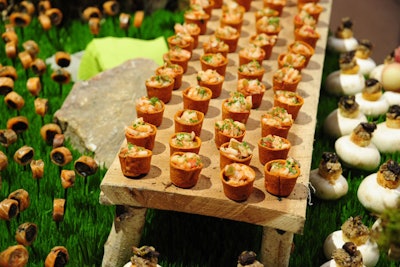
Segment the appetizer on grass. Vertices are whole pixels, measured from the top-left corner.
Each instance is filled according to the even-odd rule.
[[[297,90],[298,85],[302,78],[301,73],[296,69],[291,66],[287,66],[289,67],[284,67],[280,68],[274,72],[272,81],[273,85],[273,89],[274,91],[279,90],[294,91],[293,92]]]
[[[196,185],[198,181],[200,173],[203,167],[202,161],[199,155],[195,153],[189,152],[176,152],[171,155],[170,160],[170,179],[173,184],[178,187],[183,188],[190,188]]]
[[[15,161],[16,162],[20,165],[23,166],[28,165],[33,159],[35,153],[33,148],[29,146],[25,145],[24,145],[15,152],[13,157]]]
[[[175,113],[174,118],[175,132],[194,132],[196,136],[200,136],[204,119],[204,115],[202,112],[195,110],[185,109],[181,109],[183,110],[179,110]]]
[[[0,266],[15,267],[23,267],[27,265],[29,257],[29,253],[27,249],[22,245],[13,245],[15,246],[10,246],[0,253]]]
[[[400,71],[400,47],[397,47],[393,52],[392,59],[387,61],[387,62],[382,68],[381,77],[380,81],[381,81],[385,91],[390,91],[386,93],[392,93],[393,95],[397,95],[397,101],[399,101],[400,85],[399,79],[398,78]],[[399,104],[399,102],[396,103]]]
[[[257,61],[253,60],[245,64],[240,65],[238,68],[238,80],[242,79],[246,79],[251,80],[256,79],[260,81],[261,83],[265,71],[264,67]]]
[[[377,128],[372,138],[372,143],[374,143],[380,152],[385,153],[394,153],[400,151],[400,105],[394,105],[390,106],[388,111],[386,114],[386,120],[383,122],[377,124]]]
[[[68,148],[64,146],[60,146],[62,147],[53,148],[50,154],[51,161],[58,166],[60,166],[61,167],[66,165],[71,162],[73,158],[72,154]]]
[[[336,140],[335,145],[335,149],[336,153],[344,164],[351,167],[358,169],[364,170],[371,171],[375,169],[379,166],[381,157],[379,152],[375,145],[371,141],[372,135],[376,128],[376,124],[372,122],[363,122],[356,126],[350,135],[346,135],[341,137]]]
[[[245,134],[246,129],[245,124],[242,123],[238,121],[235,121],[231,119],[226,119],[218,121],[217,121],[214,126],[215,134],[215,142],[218,148],[223,144],[228,142],[233,138],[241,142],[242,141]]]
[[[274,92],[274,106],[277,106],[286,109],[288,113],[292,115],[293,120],[297,120],[296,119],[300,110],[304,103],[304,100],[302,96],[301,96],[296,92],[287,91],[283,90],[278,90]]]
[[[6,169],[8,165],[8,160],[7,156],[4,152],[0,151],[0,172]]]
[[[35,240],[37,236],[38,231],[37,226],[36,224],[28,222],[27,222],[18,226],[15,237],[18,244],[25,246],[30,246]]]
[[[52,217],[53,221],[57,222],[58,223],[62,221],[63,221],[65,213],[65,206],[66,200],[62,198],[55,198],[53,201],[53,210]]]
[[[222,144],[219,149],[220,155],[220,168],[222,169],[227,165],[233,163],[240,163],[245,165],[249,165],[252,158],[253,152],[253,151],[249,144],[245,141],[241,142],[233,138],[231,138],[229,142]]]
[[[183,92],[182,90],[183,102],[183,108],[185,109],[196,110],[201,112],[205,115],[207,114],[210,100],[212,96],[212,92],[209,88],[197,85],[196,85],[186,88]]]
[[[395,161],[390,159],[381,165],[377,173],[371,174],[365,178],[363,180],[359,186],[357,193],[357,196],[362,205],[368,210],[372,212],[380,214],[387,208],[398,208],[400,204],[400,168],[399,163]]]
[[[141,266],[146,267],[159,267],[161,266],[157,264],[158,262],[159,252],[156,251],[154,247],[150,246],[143,246],[139,248],[138,247],[134,247],[132,248],[133,252],[133,255],[128,263],[123,266],[125,267],[137,267]]]
[[[253,190],[253,185],[255,178],[255,171],[249,166],[244,164],[238,163],[231,163],[223,167],[220,173],[220,178],[223,185],[223,189],[225,196],[232,200],[237,201],[245,201],[251,194]]]
[[[18,201],[14,199],[6,198],[7,199],[3,199],[0,203],[0,219],[2,220],[9,221],[15,217],[19,214],[19,205]]]
[[[230,26],[224,26],[222,27],[217,27],[214,33],[215,36],[226,43],[229,47],[229,53],[232,53],[236,51],[240,35],[240,32],[236,29]]]
[[[369,74],[369,78],[373,78],[378,80],[378,81],[382,82],[382,72],[385,67],[391,64],[399,61],[400,59],[398,55],[400,55],[400,47],[398,47],[394,49],[388,54],[387,54],[382,63],[376,66]]]
[[[224,80],[224,76],[220,75],[216,70],[208,69],[205,71],[199,71],[196,77],[197,81],[200,86],[203,86],[209,88],[212,92],[212,98],[216,98],[220,96],[222,91],[222,87]]]
[[[345,17],[341,19],[341,23],[336,30],[334,34],[328,37],[328,43],[327,41],[328,48],[332,49],[333,51],[340,52],[340,53],[347,52],[355,50],[358,44],[358,42],[356,38],[354,38],[353,33],[353,29],[352,31],[353,24],[352,20],[348,17]]]
[[[147,94],[149,98],[156,97],[165,103],[167,103],[171,100],[172,96],[172,93],[174,86],[175,79],[168,75],[159,75],[155,74],[157,75],[153,75],[147,79],[146,79],[145,83]]]
[[[290,157],[286,159],[279,159],[270,161],[265,164],[264,168],[265,188],[269,193],[279,197],[286,197],[290,195],[294,188],[298,177],[300,176],[300,166],[298,162]]]
[[[287,138],[290,129],[294,121],[291,114],[288,113],[286,109],[280,107],[274,106],[261,115],[261,135],[262,137],[266,136],[270,134],[273,135],[277,135],[282,137]]]
[[[249,79],[243,78],[238,80],[237,85],[237,91],[242,94],[246,97],[250,96],[251,98],[252,103],[251,108],[254,109],[258,108],[261,105],[264,94],[264,93],[266,89],[265,85],[259,80],[257,79]]]
[[[48,145],[52,145],[53,143],[54,138],[56,134],[61,134],[62,132],[61,128],[58,124],[54,123],[49,123],[44,125],[43,125],[40,130],[40,134],[42,138]]]
[[[342,174],[342,169],[341,164],[338,157],[335,153],[331,152],[323,152],[320,162],[319,167],[310,171],[310,183],[314,189],[314,193],[318,198],[326,200],[334,200],[338,199],[347,194],[348,190],[348,184],[346,179]]]
[[[272,135],[270,134],[268,135],[260,138],[258,142],[259,159],[261,164],[264,165],[268,162],[277,159],[286,159],[289,151],[291,147],[291,144],[289,140],[285,138],[276,135]]]
[[[357,248],[357,247],[354,243],[350,242],[346,242],[342,247],[335,250],[332,254],[332,259],[320,266],[323,267],[341,267],[345,266],[358,267],[365,267],[361,253]]]
[[[69,261],[69,255],[68,251],[65,247],[61,246],[55,246],[57,247],[53,247],[47,256],[45,260],[45,267],[54,267],[58,266],[63,267],[67,265]]]
[[[228,118],[244,123],[245,125],[249,117],[251,108],[252,108],[252,97],[250,96],[246,96],[240,92],[231,92],[230,97],[222,102],[222,118],[223,120]]]
[[[125,130],[125,135],[127,142],[135,145],[143,147],[152,151],[154,147],[157,130],[156,126],[153,125],[144,121],[142,117],[140,117],[133,121],[131,125],[126,127]]]
[[[29,129],[29,124],[28,119],[24,116],[16,116],[18,117],[13,117],[8,120],[7,123],[7,129],[10,129],[14,131],[15,133],[20,134],[24,132]]]
[[[326,118],[324,122],[324,132],[330,136],[337,138],[346,135],[351,134],[354,128],[362,122],[367,122],[367,118],[361,111],[360,113],[359,104],[356,102],[354,94],[349,96],[342,96],[338,103],[338,108],[331,112]]]
[[[383,95],[383,89],[381,84],[378,80],[370,78],[365,80],[365,85],[361,92],[356,94],[355,97],[356,102],[360,105],[360,111],[364,114],[375,118],[386,113],[389,108],[389,104],[386,99]]]
[[[368,40],[367,39],[363,39],[358,41],[358,44],[355,51],[355,56],[357,63],[360,67],[360,72],[364,75],[368,75],[376,66],[376,64],[374,60],[370,57],[372,53],[373,44]]]
[[[185,132],[179,132],[172,135],[169,140],[170,150],[170,155],[171,155],[175,152],[190,152],[197,153],[198,155],[201,145],[202,141],[201,140],[198,136],[196,136],[194,132],[189,133]]]
[[[340,248],[347,242],[351,242],[355,244],[360,252],[363,260],[363,264],[367,267],[372,267],[376,265],[379,259],[379,249],[377,243],[371,239],[370,233],[370,229],[365,225],[363,223],[360,216],[351,217],[342,224],[341,229],[332,233],[325,239],[323,247],[324,251],[324,254],[327,259],[331,259],[333,254],[336,249]]]
[[[17,134],[14,130],[10,129],[4,129],[0,130],[0,144],[5,147],[7,148],[8,147],[17,141]]]
[[[75,181],[76,177],[75,172],[74,170],[62,170],[61,173],[60,177],[61,181],[61,184],[64,189],[70,188],[70,187],[74,186]]]
[[[129,143],[121,148],[118,154],[121,168],[123,175],[129,178],[131,177],[135,178],[146,174],[150,171],[151,165],[152,151],[139,146]]]
[[[18,207],[19,213],[20,213],[26,210],[30,205],[30,197],[28,191],[27,191],[24,189],[18,189],[12,192],[8,195],[8,199],[12,199],[17,201],[18,203]]]
[[[23,108],[25,104],[25,100],[24,99],[21,95],[14,91],[10,91],[4,98],[4,101],[8,107],[8,108],[18,110],[16,111],[20,111]]]
[[[344,95],[353,95],[357,93],[361,92],[365,85],[365,79],[363,75],[359,71],[359,66],[356,61],[354,55],[354,51],[341,54],[339,60],[340,70],[335,71],[329,74],[327,77],[325,85],[325,90],[330,94],[339,96]]]
[[[260,33],[252,36],[251,36],[249,41],[250,43],[260,47],[264,50],[265,54],[264,59],[270,59],[272,52],[273,47],[275,46],[277,41],[278,37],[277,35],[268,35],[265,33]]]
[[[237,267],[264,267],[264,265],[257,260],[257,255],[255,252],[251,251],[244,251],[239,255],[238,260],[238,262]]]
[[[164,102],[156,97],[152,97],[150,98],[146,96],[141,97],[135,101],[136,103],[135,107],[138,119],[139,118],[143,118],[143,121],[147,123],[151,124],[157,127],[161,125],[165,108],[165,106]]]

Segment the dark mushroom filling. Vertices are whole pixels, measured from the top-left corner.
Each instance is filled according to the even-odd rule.
[[[252,251],[245,251],[241,253],[238,258],[238,263],[240,263],[242,265],[246,265],[253,264],[256,260],[257,254]]]
[[[57,255],[55,260],[54,267],[62,267],[66,266],[68,262],[68,258],[67,254],[61,251],[58,251]]]

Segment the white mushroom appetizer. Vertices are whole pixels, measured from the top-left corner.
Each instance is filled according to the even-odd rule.
[[[340,70],[335,71],[329,74],[326,79],[325,90],[329,93],[333,95],[353,95],[357,93],[361,92],[364,87],[365,81],[364,75],[360,71],[360,66],[358,65],[354,55],[356,55],[354,51],[341,54],[339,61],[340,66]]]
[[[355,244],[351,242],[346,242],[342,247],[335,250],[332,254],[332,259],[320,266],[323,267],[364,267],[362,255]]]
[[[315,190],[314,194],[320,199],[329,200],[335,200],[347,194],[348,190],[348,185],[347,181],[342,174],[342,168],[339,159],[335,153],[331,152],[323,152],[321,160],[318,169],[311,170],[310,175],[310,181]]]
[[[394,105],[390,106],[388,111],[386,114],[386,121],[377,124],[377,128],[372,138],[372,142],[377,148],[381,153],[394,153],[400,151],[400,105]]]
[[[371,174],[365,178],[364,178],[359,187],[357,192],[357,196],[362,205],[368,210],[379,214],[383,212],[385,208],[394,208],[400,206],[400,168],[399,163],[393,160],[389,160],[381,165],[378,172]]]
[[[360,105],[360,111],[364,114],[375,118],[386,113],[389,108],[389,104],[386,99],[383,95],[383,90],[382,85],[377,79],[370,78],[365,81],[365,86],[362,90],[362,92],[356,94],[355,97],[356,102]]]
[[[356,49],[358,43],[356,39],[353,35],[353,31],[352,29],[353,23],[349,17],[346,17],[342,18],[341,23],[336,30],[334,35],[329,36],[328,39],[327,44],[330,49],[334,51],[342,53],[345,52],[352,51]]]
[[[338,103],[338,108],[331,112],[327,117],[324,122],[324,132],[330,136],[337,138],[346,135],[350,134],[356,126],[362,122],[367,122],[367,118],[361,111],[360,113],[359,104],[356,102],[354,94],[349,96],[342,96]]]
[[[379,249],[377,244],[371,237],[369,228],[365,225],[363,223],[360,216],[351,217],[342,224],[341,229],[332,233],[325,239],[323,247],[325,257],[328,259],[332,258],[332,256],[335,250],[342,247],[346,242],[351,242],[355,244],[360,252],[361,253],[364,265],[368,267],[372,267],[376,265],[379,259]]]
[[[366,39],[361,39],[363,40],[359,40],[356,50],[355,54],[355,58],[357,62],[357,63],[360,67],[360,71],[363,75],[367,75],[376,67],[376,63],[375,62],[371,57],[373,45],[370,41]]]
[[[372,135],[376,128],[376,123],[364,122],[358,125],[353,131],[350,135],[346,135],[341,137],[336,140],[335,145],[335,150],[340,159],[344,164],[357,169],[369,171],[374,170],[379,166],[381,157],[379,152],[375,145],[371,141]]]

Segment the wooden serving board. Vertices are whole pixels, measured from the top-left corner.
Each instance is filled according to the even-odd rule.
[[[182,91],[189,86],[197,84],[196,75],[201,68],[199,58],[203,53],[202,44],[219,24],[221,9],[214,9],[210,20],[207,25],[208,29],[206,35],[200,36],[198,48],[194,50],[187,72],[184,76],[181,88],[174,91],[172,99],[166,106],[162,125],[158,128],[150,172],[146,176],[139,179],[129,179],[123,176],[117,156],[109,168],[101,184],[102,196],[100,201],[104,204],[123,205],[176,211],[211,216],[250,223],[296,233],[302,233],[306,216],[309,177],[318,102],[331,7],[331,3],[325,0],[319,2],[325,8],[319,19],[317,30],[322,37],[317,44],[316,50],[307,68],[302,71],[302,80],[299,85],[298,92],[306,100],[288,136],[292,146],[288,155],[300,161],[302,173],[291,195],[286,198],[279,198],[270,194],[265,190],[263,166],[259,162],[257,142],[261,136],[260,119],[262,114],[273,105],[272,74],[277,68],[277,58],[280,53],[286,51],[289,44],[294,41],[293,22],[294,15],[298,13],[296,2],[288,1],[281,17],[282,28],[270,59],[263,62],[266,72],[262,81],[267,87],[261,106],[256,110],[252,110],[246,126],[246,134],[244,138],[254,149],[254,154],[250,164],[256,172],[256,179],[253,192],[247,201],[239,203],[228,199],[224,194],[219,176],[219,152],[214,142],[214,123],[221,118],[221,101],[229,97],[229,92],[236,90],[238,61],[238,51],[249,43],[249,37],[255,33],[255,24],[254,11],[263,7],[263,1],[253,0],[250,12],[246,12],[237,51],[228,55],[229,60],[221,97],[211,100],[209,110],[205,117],[201,134],[202,144],[200,152],[204,165],[197,185],[190,189],[181,189],[171,185],[169,175],[169,138],[174,132],[173,116],[178,110],[183,108]]]

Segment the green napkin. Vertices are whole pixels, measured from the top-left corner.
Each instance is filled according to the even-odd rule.
[[[162,55],[168,51],[168,46],[163,36],[152,40],[146,40],[130,38],[104,37],[106,38],[97,38],[91,41],[87,46],[82,57],[78,72],[78,80],[86,80],[103,71],[117,66],[129,59],[139,58],[138,57],[151,59],[161,66],[163,63]]]

